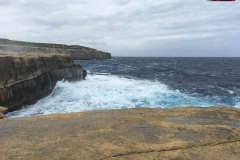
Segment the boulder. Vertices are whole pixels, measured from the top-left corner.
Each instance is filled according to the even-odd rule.
[[[8,111],[8,108],[0,106],[0,112],[4,114]]]
[[[6,118],[6,117],[1,111],[0,114],[0,119]]]

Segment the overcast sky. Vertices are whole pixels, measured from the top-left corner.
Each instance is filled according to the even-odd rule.
[[[240,0],[233,2],[215,2],[204,0],[40,0],[0,0],[0,37],[15,40],[39,42],[58,43],[75,45],[75,44],[94,48],[100,50],[109,52],[114,56],[166,56],[170,57],[174,56],[178,57],[195,56],[215,56],[219,57],[234,56],[240,57]]]

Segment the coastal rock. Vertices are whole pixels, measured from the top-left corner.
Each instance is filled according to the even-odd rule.
[[[84,49],[78,50],[74,49],[76,50],[68,50],[67,52],[71,55],[72,59],[76,60],[79,59],[83,60],[96,59],[111,59],[111,54],[107,52],[100,51],[93,49]]]
[[[86,73],[81,65],[74,65],[70,55],[64,54],[32,54],[28,53],[27,55],[7,56],[2,55],[0,58],[0,105],[4,106],[10,109],[19,106],[24,103],[34,101],[39,98],[45,96],[50,93],[55,86],[57,81],[64,79],[69,80],[80,80],[85,78]]]
[[[0,106],[0,112],[4,114],[7,113],[8,109],[9,108],[7,108]]]
[[[56,114],[44,116],[40,116],[17,118],[12,118],[0,120],[0,135],[1,149],[0,156],[1,160],[16,159],[70,159],[103,160],[127,160],[180,159],[210,159],[225,159],[238,160],[240,156],[240,109],[229,107],[217,107],[203,108],[187,107],[185,108],[161,109],[151,109],[143,108],[100,111],[92,111],[80,113],[62,114]]]
[[[0,114],[0,119],[6,118],[6,117],[1,111]]]
[[[51,53],[60,54],[68,54],[75,60],[82,59],[80,60],[99,59],[109,59],[111,58],[111,54],[107,52],[100,51],[95,49],[76,45],[69,45],[59,44],[39,43],[26,42],[18,41],[13,41],[5,39],[0,39],[0,52],[10,55],[18,54],[35,53],[40,53],[47,54]]]

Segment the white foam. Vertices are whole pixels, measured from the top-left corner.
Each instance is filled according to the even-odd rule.
[[[161,83],[144,80],[129,79],[121,77],[109,75],[88,75],[86,80],[75,82],[70,82],[72,83],[62,81],[58,82],[52,93],[47,97],[38,101],[36,104],[28,106],[24,109],[18,111],[12,112],[7,114],[8,117],[16,117],[36,115],[56,113],[76,112],[83,111],[92,110],[113,109],[130,108],[141,107],[160,108],[180,106],[193,106],[205,107],[213,105],[218,105],[209,102],[205,99],[198,98],[190,96],[181,92],[177,90],[175,91],[170,89],[165,85]]]
[[[234,94],[234,91],[230,90],[228,90],[229,95],[230,94]]]

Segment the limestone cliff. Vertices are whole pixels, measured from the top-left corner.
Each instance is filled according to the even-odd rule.
[[[84,79],[86,75],[86,72],[81,65],[73,65],[73,61],[69,55],[65,54],[32,54],[28,53],[28,55],[6,56],[0,56],[0,105],[9,108],[13,108],[27,102],[35,101],[36,99],[44,96],[50,93],[55,86],[56,82],[63,79],[70,80]]]
[[[76,45],[53,44],[47,43],[34,43],[30,42],[14,41],[9,40],[0,38],[0,52],[10,54],[25,54],[30,52],[33,53],[46,53],[65,54],[69,54],[74,60],[79,59],[85,60],[90,59],[109,59],[111,58],[111,54],[107,52],[105,52],[90,48]]]

